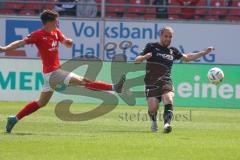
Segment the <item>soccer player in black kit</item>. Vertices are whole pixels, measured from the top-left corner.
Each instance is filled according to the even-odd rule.
[[[155,133],[158,129],[157,120],[157,114],[160,102],[163,101],[164,107],[163,119],[164,123],[163,132],[168,133],[172,131],[172,128],[170,124],[173,116],[173,104],[174,90],[172,82],[171,74],[171,70],[174,60],[182,60],[188,62],[199,58],[213,51],[214,49],[213,47],[209,47],[206,49],[196,53],[192,53],[184,54],[180,53],[178,49],[170,46],[174,31],[171,27],[163,27],[160,32],[160,42],[152,43],[148,43],[142,52],[135,58],[135,63],[140,63],[145,60],[147,61],[146,68],[146,73],[144,81],[145,81],[145,93],[147,98],[148,106],[148,113],[152,122],[151,126],[151,130]]]

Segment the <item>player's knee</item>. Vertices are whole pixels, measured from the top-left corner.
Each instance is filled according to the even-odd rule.
[[[159,101],[159,100],[154,97],[155,98],[150,97],[152,98],[148,98],[148,110],[152,113],[157,112],[158,111]]]
[[[48,101],[42,101],[38,100],[37,102],[39,107],[41,108],[42,107],[46,106],[48,103]]]
[[[89,81],[89,80],[83,77],[79,76],[74,76],[76,77],[72,77],[70,81],[70,85],[85,85],[85,83]]]
[[[150,106],[150,104],[148,108],[149,112],[154,113],[158,111],[158,106],[154,105],[155,106]]]
[[[89,78],[82,77],[82,81],[85,83],[93,81],[89,79],[87,79]]]
[[[67,85],[80,85],[80,82],[78,78],[72,77]]]
[[[173,99],[171,97],[167,97],[163,100],[164,104],[173,104]]]
[[[173,100],[169,99],[170,100],[165,100],[163,104],[165,105],[168,104],[173,104]]]
[[[165,104],[173,104],[173,94],[169,93],[165,94],[162,96],[163,102]]]

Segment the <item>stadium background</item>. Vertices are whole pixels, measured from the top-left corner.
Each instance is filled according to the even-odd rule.
[[[6,45],[13,41],[24,37],[34,30],[40,27],[39,14],[44,8],[53,9],[57,5],[68,7],[68,12],[61,12],[59,26],[65,35],[74,39],[74,46],[71,50],[60,46],[60,61],[68,66],[70,59],[82,56],[89,57],[97,57],[104,61],[71,61],[70,70],[77,66],[81,66],[73,72],[85,75],[89,65],[91,71],[98,73],[96,79],[109,82],[115,82],[119,77],[119,73],[130,71],[126,76],[135,84],[142,84],[134,87],[130,91],[140,91],[137,98],[130,94],[126,98],[120,95],[118,99],[121,104],[109,113],[99,111],[100,99],[75,95],[56,93],[50,103],[45,107],[25,118],[15,126],[11,134],[5,134],[6,118],[10,115],[14,115],[28,102],[37,98],[42,84],[41,62],[34,46],[26,46],[14,52],[0,53],[0,160],[40,160],[44,159],[59,160],[74,160],[78,159],[91,160],[111,160],[115,159],[124,160],[144,160],[148,159],[155,160],[167,159],[171,160],[182,159],[201,160],[205,159],[216,160],[222,159],[231,160],[240,160],[240,140],[239,136],[240,130],[240,115],[239,111],[240,103],[240,78],[239,61],[240,57],[238,48],[240,31],[239,23],[240,17],[239,0],[201,0],[196,4],[183,6],[176,0],[171,0],[163,4],[164,0],[156,0],[156,4],[151,0],[97,0],[96,12],[95,18],[75,16],[75,10],[71,8],[73,0],[24,0],[20,1],[0,0],[0,46]],[[143,85],[144,64],[134,65],[132,61],[147,42],[158,41],[157,31],[164,25],[171,25],[175,31],[173,45],[183,52],[188,52],[200,50],[210,45],[214,46],[216,50],[208,55],[188,64],[176,62],[173,69],[173,75],[176,95],[174,107],[173,132],[167,135],[162,132],[162,119],[163,107],[161,103],[159,111],[159,131],[151,134],[146,102],[143,92]],[[58,116],[56,112],[56,102],[67,99],[74,101],[62,118],[68,118],[72,116],[85,117],[92,120],[84,121],[67,121]],[[210,85],[206,77],[208,69],[215,66],[220,67],[225,72],[225,79],[219,86]],[[96,98],[106,94],[108,99],[116,99],[113,95],[96,92]],[[129,101],[136,101],[137,105],[129,107]],[[108,105],[104,105],[101,109],[108,110]],[[79,0],[79,5],[88,8]],[[87,3],[95,0],[83,0]],[[86,89],[81,92],[93,92]],[[90,74],[94,78],[97,74]]]
[[[240,55],[238,48],[240,28],[239,29],[238,15],[231,19],[231,10],[236,11],[236,5],[238,1],[233,1],[233,6],[205,6],[205,20],[200,20],[197,11],[204,6],[203,0],[201,0],[198,5],[190,6],[196,10],[194,19],[181,19],[181,15],[179,11],[180,4],[171,0],[168,6],[168,18],[160,19],[155,17],[157,5],[146,5],[144,1],[111,1],[107,1],[106,6],[100,7],[101,3],[97,2],[98,17],[92,18],[85,18],[64,16],[60,17],[59,26],[63,33],[74,40],[74,45],[72,49],[67,49],[60,45],[60,58],[63,62],[80,56],[95,57],[104,61],[103,67],[97,77],[98,80],[112,82],[110,71],[112,64],[118,61],[126,61],[130,64],[138,54],[144,47],[146,43],[151,42],[159,41],[159,29],[166,25],[172,26],[175,31],[175,33],[172,45],[177,47],[181,52],[194,52],[211,45],[217,49],[213,52],[189,64],[183,64],[180,62],[174,66],[173,75],[175,84],[176,96],[175,102],[177,106],[192,107],[213,107],[240,108],[240,82],[239,84],[240,71],[238,68]],[[42,83],[41,72],[40,74],[41,64],[37,51],[34,46],[26,46],[17,50],[0,55],[0,98],[1,101],[29,101],[37,97]],[[37,14],[45,7],[53,8],[56,2],[51,0],[46,4],[39,1],[32,1],[32,3],[24,1],[20,1],[14,2],[8,1],[2,3],[1,7],[6,6],[1,11],[0,21],[1,25],[1,35],[0,44],[6,45],[15,40],[21,39],[33,31],[41,27],[41,23]],[[216,86],[209,84],[206,76],[207,70],[215,66],[222,68],[225,74],[225,79],[220,85]],[[70,96],[77,103],[99,103],[97,99],[87,97],[83,97]],[[147,105],[143,96],[137,99],[137,105]],[[74,72],[81,74],[85,74],[87,68],[81,67]],[[58,102],[62,97],[57,93],[51,101]],[[137,73],[132,72],[132,77],[142,76],[145,72]],[[126,10],[130,13],[118,16],[118,13]],[[112,59],[118,54],[125,54],[119,59]],[[220,19],[215,17],[220,17],[223,13],[226,19]],[[138,86],[136,90],[143,90],[143,86]],[[213,1],[213,2],[222,4],[223,1]],[[142,10],[141,17],[137,14]],[[121,104],[125,103],[121,100]]]

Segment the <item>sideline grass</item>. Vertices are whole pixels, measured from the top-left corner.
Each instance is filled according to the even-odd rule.
[[[65,122],[58,119],[54,113],[54,104],[51,104],[19,122],[14,129],[12,134],[5,134],[4,131],[7,116],[16,113],[25,103],[16,103],[0,102],[0,124],[1,128],[0,139],[0,160],[48,160],[82,160],[134,160],[132,159],[141,160],[167,160],[206,160],[204,159],[215,160],[223,159],[230,160],[240,160],[240,110],[234,109],[191,108],[191,113],[189,108],[175,108],[175,119],[173,122],[173,132],[170,134],[162,134],[162,122],[159,123],[160,132],[154,133],[149,132],[150,122],[146,120],[146,108],[142,106],[135,107],[125,106],[120,106],[113,111],[99,118],[90,121],[82,122]],[[88,110],[94,107],[94,105],[80,104],[74,104],[71,110],[75,113]]]

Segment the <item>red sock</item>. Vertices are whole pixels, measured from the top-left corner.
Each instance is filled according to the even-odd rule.
[[[88,81],[87,83],[86,81],[85,87],[92,90],[97,90],[108,91],[112,91],[113,89],[113,85],[112,84],[102,83],[104,82],[92,81]]]
[[[18,112],[16,116],[18,120],[19,120],[28,115],[34,112],[40,108],[37,102],[36,101],[32,101],[34,102],[31,102],[25,106],[22,110]]]

